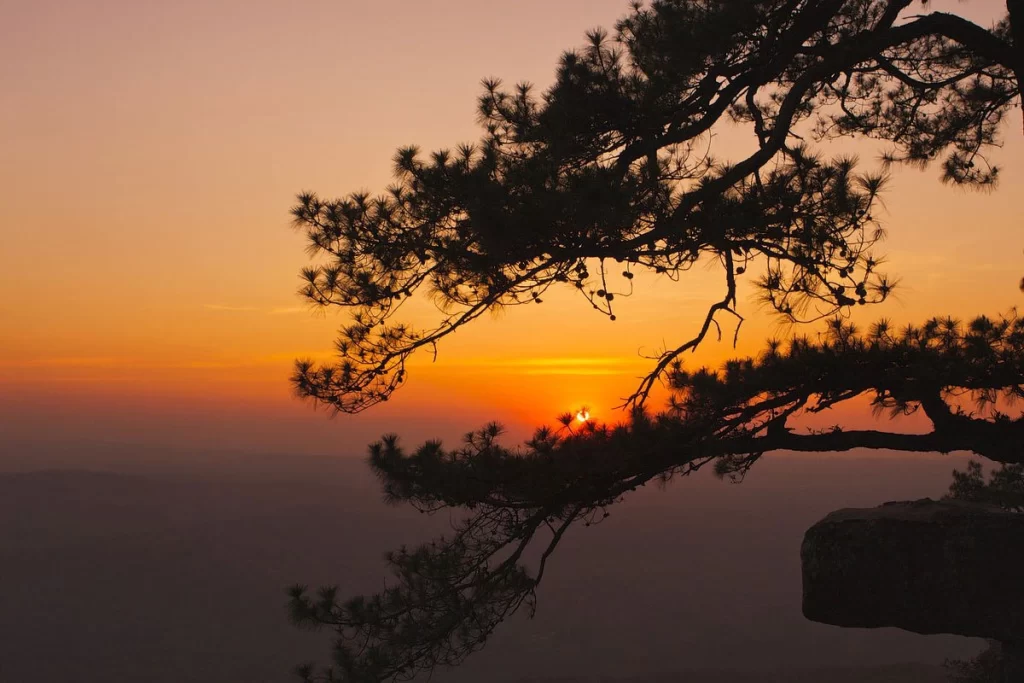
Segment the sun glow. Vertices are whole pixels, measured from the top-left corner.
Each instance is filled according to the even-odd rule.
[[[590,420],[591,415],[587,408],[581,408],[576,414],[576,421],[580,423],[584,423]]]

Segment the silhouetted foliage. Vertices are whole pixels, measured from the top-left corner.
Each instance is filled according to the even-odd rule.
[[[967,325],[940,319],[896,333],[880,322],[863,336],[842,322],[835,322],[820,342],[797,338],[786,347],[772,343],[759,358],[731,361],[719,371],[675,369],[670,376],[675,394],[667,411],[652,417],[637,409],[627,424],[612,426],[588,421],[575,430],[569,418],[560,431],[544,427],[518,449],[501,446],[498,424],[467,435],[461,448],[449,450],[431,441],[407,454],[393,435],[372,446],[370,460],[390,502],[409,503],[428,513],[447,508],[465,510],[453,536],[387,557],[397,581],[378,595],[339,603],[333,589],[312,598],[301,586],[292,593],[293,615],[298,624],[332,627],[341,635],[334,652],[341,681],[409,678],[419,670],[457,663],[483,645],[495,626],[525,604],[530,609],[547,560],[570,525],[598,523],[623,495],[651,482],[664,482],[711,465],[719,476],[740,479],[759,457],[770,451],[834,451],[862,448],[932,451],[968,450],[1013,464],[1023,460],[1024,419],[1000,412],[995,402],[1024,396],[1024,321],[1014,315],[995,321],[980,317]],[[922,409],[934,426],[928,434],[908,434],[870,430],[800,431],[788,426],[802,414],[818,412],[867,393],[876,409],[905,414]],[[998,471],[989,486],[979,482],[980,470],[956,475],[954,495],[990,500],[1020,486],[1020,464]]]
[[[488,79],[478,106],[484,134],[479,143],[423,155],[415,146],[399,150],[395,158],[396,183],[380,196],[358,193],[334,201],[303,193],[293,211],[318,263],[304,271],[303,293],[314,305],[354,310],[337,343],[338,361],[324,365],[300,361],[293,379],[299,393],[343,412],[357,412],[386,399],[407,379],[406,360],[418,349],[434,350],[441,339],[495,307],[541,302],[550,286],[574,287],[591,306],[614,320],[616,298],[632,293],[633,273],[647,269],[677,279],[704,257],[721,262],[724,292],[691,340],[664,352],[628,404],[642,405],[652,386],[678,356],[701,342],[723,313],[737,316],[736,280],[756,265],[765,303],[794,321],[826,318],[852,305],[885,300],[893,286],[871,249],[883,233],[875,209],[886,182],[885,170],[860,171],[855,157],[823,158],[813,143],[845,136],[864,136],[889,142],[888,162],[924,164],[941,159],[944,180],[961,185],[990,186],[999,173],[986,156],[1019,92],[1009,15],[990,30],[948,13],[911,14],[912,0],[660,0],[637,8],[618,23],[614,35],[592,30],[587,46],[563,55],[554,85],[540,96],[526,83],[510,88]],[[712,131],[731,122],[748,128],[757,147],[738,162],[717,159]],[[436,326],[420,330],[394,320],[403,302],[418,292],[430,293],[442,314]]]
[[[832,320],[819,342],[796,336],[785,345],[772,341],[761,358],[729,361],[719,373],[704,369],[690,374],[678,366],[669,377],[676,394],[671,403],[687,420],[698,414],[714,427],[714,440],[752,438],[750,455],[728,457],[741,466],[759,455],[759,450],[840,451],[855,448],[884,448],[906,451],[940,451],[969,450],[999,462],[1020,462],[1024,455],[1019,447],[1024,421],[1004,413],[999,404],[1012,404],[1024,397],[1024,321],[1015,313],[995,320],[982,316],[965,325],[953,319],[931,319],[923,325],[896,330],[886,321],[879,321],[864,335],[840,319]],[[902,434],[874,431],[850,431],[837,427],[811,434],[796,434],[788,425],[802,411],[816,413],[863,394],[870,394],[875,411],[904,416],[922,409],[934,428],[928,434]]]
[[[562,56],[555,85],[539,97],[527,83],[511,89],[487,80],[479,107],[484,136],[479,144],[424,156],[411,147],[396,155],[396,184],[380,197],[358,194],[334,202],[303,194],[293,212],[320,263],[306,270],[303,294],[314,304],[355,310],[339,341],[335,364],[299,363],[293,379],[299,394],[343,412],[357,412],[385,400],[405,381],[408,358],[495,307],[540,302],[550,286],[570,286],[613,321],[617,297],[632,293],[633,274],[644,268],[677,279],[704,257],[720,262],[724,275],[723,298],[710,307],[695,337],[663,354],[627,404],[633,409],[625,425],[575,424],[567,415],[560,430],[542,428],[518,449],[500,445],[498,424],[472,433],[453,451],[431,441],[408,453],[392,435],[371,447],[370,462],[391,502],[460,512],[452,535],[387,556],[395,579],[377,595],[341,600],[336,589],[291,590],[292,617],[298,625],[335,631],[334,668],[300,670],[305,681],[402,681],[441,665],[454,665],[482,646],[499,623],[524,606],[530,611],[547,562],[570,525],[597,523],[628,491],[711,466],[718,475],[739,480],[765,452],[879,448],[923,452],[967,450],[1015,467],[1023,460],[1024,419],[1004,412],[1004,406],[1024,396],[1024,324],[1015,311],[999,319],[936,320],[898,330],[883,320],[862,334],[842,318],[848,306],[885,300],[893,286],[872,249],[883,233],[874,211],[886,182],[885,170],[862,172],[853,157],[823,158],[813,144],[849,134],[889,142],[888,162],[923,164],[941,158],[944,180],[960,185],[990,186],[999,172],[985,157],[1019,91],[1010,15],[988,30],[949,13],[910,14],[911,0],[662,0],[639,6],[618,24],[614,38],[595,30],[586,48]],[[771,343],[760,356],[690,373],[678,360],[736,310],[737,279],[756,265],[764,303],[793,321],[831,320],[822,336]],[[933,426],[929,433],[799,428],[800,418],[866,394],[876,410],[901,415],[921,410]],[[711,156],[714,127],[730,121],[749,127],[757,144],[748,157],[724,164]],[[419,330],[393,320],[403,302],[420,290],[433,296],[442,317],[436,327]],[[657,380],[666,379],[674,397],[662,414],[645,413],[644,401]],[[956,495],[978,489],[971,469],[954,483]]]
[[[1024,512],[1024,464],[1003,464],[997,469],[991,472],[988,481],[985,480],[981,463],[977,461],[971,460],[965,471],[954,470],[953,480],[947,497],[967,501],[991,504],[1013,512]]]
[[[449,452],[433,441],[406,455],[393,435],[372,446],[370,464],[379,475],[389,501],[409,503],[426,513],[446,508],[463,508],[467,513],[456,525],[454,535],[387,556],[397,582],[378,595],[339,603],[332,588],[311,598],[302,586],[292,591],[292,617],[299,625],[334,628],[340,636],[335,648],[336,672],[317,677],[307,670],[308,680],[362,681],[411,678],[417,671],[455,663],[482,646],[497,624],[524,605],[532,609],[535,589],[543,576],[545,563],[568,528],[574,523],[593,524],[607,516],[605,508],[645,482],[695,470],[713,460],[692,447],[689,457],[679,455],[679,445],[694,441],[696,425],[663,417],[653,422],[639,412],[628,426],[610,427],[589,423],[579,432],[542,429],[521,449],[510,450],[496,442],[502,428],[495,424],[468,435],[462,447]],[[531,559],[537,568],[526,568]]]
[[[987,649],[975,658],[967,660],[947,660],[944,664],[950,683],[1004,683],[1004,669],[1001,654],[1001,645],[996,641],[992,641]]]
[[[981,462],[970,460],[965,471],[954,470],[947,498],[994,505],[1013,512],[1024,512],[1024,464],[1001,464],[999,468],[992,471],[986,481]],[[948,672],[951,683],[1001,683],[1008,679],[1003,665],[1002,646],[994,640],[988,648],[975,658],[968,660],[947,660],[944,665]],[[1019,440],[1016,447],[1022,447]]]

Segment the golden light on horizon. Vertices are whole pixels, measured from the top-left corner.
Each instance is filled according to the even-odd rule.
[[[0,432],[7,443],[14,428],[29,441],[53,422],[54,405],[95,439],[177,437],[289,450],[302,443],[315,453],[338,450],[338,426],[295,398],[288,380],[295,357],[329,360],[340,317],[309,309],[295,293],[299,270],[309,264],[304,237],[289,226],[295,194],[307,188],[335,198],[358,188],[378,193],[393,181],[391,160],[397,147],[419,143],[426,151],[480,138],[475,106],[485,74],[551,86],[562,51],[584,43],[586,26],[611,26],[628,8],[619,0],[553,3],[524,0],[510,13],[485,3],[452,0],[441,14],[426,3],[404,3],[399,22],[391,6],[378,3],[311,3],[299,14],[280,3],[150,3],[110,0],[99,13],[90,3],[10,3],[18,32],[0,46],[12,76],[1,97],[0,115],[11,130],[0,169],[6,192],[0,210],[0,400]],[[456,438],[469,428],[500,416],[519,440],[557,415],[576,427],[629,419],[618,407],[652,368],[659,354],[693,337],[711,304],[721,299],[719,272],[697,267],[682,284],[638,268],[613,322],[593,309],[570,284],[547,292],[543,306],[509,307],[499,315],[482,317],[440,344],[438,357],[423,352],[410,359],[410,380],[389,406],[343,418],[346,441],[369,442],[400,424],[407,439]],[[1001,182],[989,193],[947,191],[938,185],[938,169],[892,168],[892,189],[885,197],[886,240],[878,250],[904,284],[884,305],[859,307],[853,314],[861,328],[884,316],[898,325],[919,324],[933,315],[997,315],[1019,299],[1021,235],[1016,187],[1024,186],[1024,139],[1019,108],[1007,120]],[[819,331],[818,327],[791,329],[760,307],[756,280],[766,266],[749,263],[735,298],[744,322],[734,348],[731,326],[686,357],[690,370],[761,352],[764,339]],[[934,1],[985,24],[1005,12],[1004,0]],[[726,126],[715,143],[722,162],[741,159],[754,140],[740,129]],[[420,329],[437,324],[437,310],[428,296],[407,303],[398,322]],[[375,31],[356,32],[340,45],[333,34],[337,25],[388,26],[395,51],[379,52]],[[465,25],[458,49],[437,50],[433,37],[448,30],[452,15]],[[849,139],[821,149],[827,155],[859,152],[869,167],[875,148]],[[659,384],[648,404],[653,412],[663,408],[669,391]],[[418,97],[416,113],[395,105],[410,91]],[[39,278],[38,254],[62,277]],[[171,430],[169,415],[207,427]],[[961,229],[985,217],[984,238]],[[322,94],[313,107],[293,105],[314,91]],[[148,26],[144,40],[124,27]],[[360,88],[360,106],[352,106],[351,88]],[[54,234],[62,235],[62,249],[51,249]],[[529,33],[531,48],[523,51],[521,36]],[[276,414],[289,417],[272,430]],[[497,16],[505,30],[492,31]]]

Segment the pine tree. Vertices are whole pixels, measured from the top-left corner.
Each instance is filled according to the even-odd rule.
[[[619,426],[563,421],[561,430],[542,428],[519,449],[501,445],[499,424],[473,432],[455,450],[431,441],[407,453],[393,434],[372,446],[370,460],[390,499],[430,512],[451,507],[466,511],[452,536],[387,557],[396,578],[381,594],[340,600],[336,589],[292,589],[292,618],[300,625],[337,631],[332,670],[302,669],[304,680],[359,681],[406,679],[437,666],[456,664],[483,645],[498,624],[519,608],[531,609],[548,560],[571,525],[598,523],[621,497],[638,487],[707,468],[738,479],[766,452],[883,448],[915,452],[968,450],[1014,468],[1024,461],[1024,421],[1001,411],[1006,401],[1024,398],[1024,322],[1015,312],[999,318],[939,319],[898,330],[883,320],[864,333],[843,321],[846,309],[887,299],[894,286],[874,249],[884,233],[874,209],[887,182],[886,168],[864,170],[854,157],[826,157],[824,143],[846,135],[888,142],[887,164],[939,165],[943,181],[962,186],[991,186],[999,176],[989,152],[998,145],[1008,113],[1020,104],[1024,0],[1008,0],[1006,16],[990,29],[908,0],[658,0],[636,5],[611,34],[593,30],[585,47],[562,56],[554,86],[539,96],[530,85],[485,81],[478,108],[485,133],[479,143],[424,155],[412,146],[395,155],[396,183],[378,198],[359,193],[336,201],[302,194],[293,212],[319,262],[305,271],[304,295],[316,305],[352,309],[333,364],[298,363],[293,381],[300,395],[350,414],[387,400],[407,379],[406,361],[495,307],[540,303],[550,287],[575,288],[587,304],[614,321],[616,303],[643,269],[680,278],[702,258],[721,265],[722,291],[691,338],[664,352],[628,402],[631,419]],[[761,355],[690,373],[678,361],[729,316],[737,316],[737,280],[756,268],[765,305],[792,321],[829,320],[826,335],[771,343]],[[881,413],[923,412],[934,428],[926,435],[842,428],[803,433],[794,427],[799,417],[868,393]],[[425,290],[438,297],[446,313],[434,327],[419,330],[395,320],[403,300]],[[717,160],[711,133],[730,122],[751,129],[758,146],[740,160]],[[667,410],[651,415],[644,406],[652,387],[663,379],[674,393]],[[967,492],[977,482],[970,471],[954,483]]]

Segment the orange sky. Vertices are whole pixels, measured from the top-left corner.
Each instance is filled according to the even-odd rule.
[[[328,420],[291,397],[287,379],[292,358],[326,353],[341,318],[310,315],[294,293],[306,258],[302,237],[289,229],[288,209],[301,189],[332,196],[388,184],[393,150],[411,142],[428,149],[476,139],[475,101],[482,76],[549,84],[559,52],[580,42],[585,28],[612,24],[628,5],[618,0],[391,2],[152,1],[128,0],[0,2],[0,187],[0,438],[165,441],[204,447],[357,453],[382,431],[400,431],[411,439],[458,434],[489,418],[505,420],[518,433],[584,402],[605,419],[648,366],[637,353],[688,338],[707,302],[718,293],[715,273],[695,273],[678,284],[640,276],[635,297],[622,303],[613,324],[568,292],[545,297],[548,302],[481,321],[445,342],[436,363],[415,362],[409,384],[391,403],[365,415]],[[937,169],[899,171],[886,198],[890,236],[883,249],[903,284],[894,300],[867,313],[909,322],[934,314],[998,313],[1019,302],[1018,282],[1024,270],[1019,188],[1024,187],[1024,148],[1019,110],[1008,125],[1001,186],[992,194],[966,193],[940,185]],[[749,300],[739,352],[750,352],[777,329]],[[985,23],[1003,4],[995,0],[947,1],[932,5],[969,14]],[[693,362],[717,362],[733,352],[727,345],[708,344]],[[746,131],[723,130],[722,149],[745,144]]]

